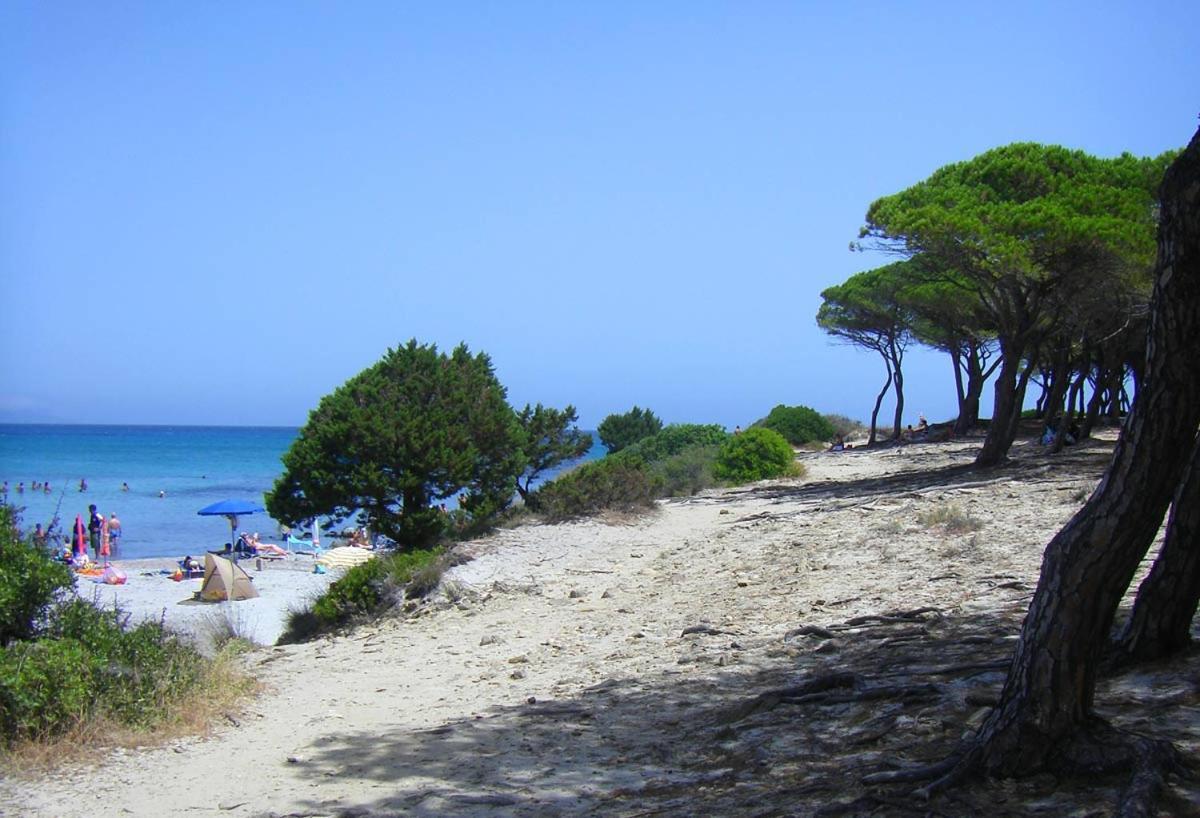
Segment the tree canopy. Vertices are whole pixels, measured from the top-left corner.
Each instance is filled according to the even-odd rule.
[[[1105,160],[1057,146],[1018,142],[942,168],[921,183],[872,203],[859,237],[873,240],[878,248],[920,260],[928,283],[937,278],[927,273],[941,271],[941,280],[950,286],[940,293],[959,302],[954,312],[969,317],[970,334],[962,337],[976,344],[994,332],[1001,356],[992,425],[977,462],[985,465],[1002,459],[1011,445],[1027,382],[1034,368],[1022,364],[1052,346],[1062,349],[1066,330],[1072,338],[1107,337],[1103,332],[1086,333],[1084,327],[1103,319],[1111,325],[1111,313],[1093,307],[1095,292],[1146,299],[1154,247],[1155,189],[1173,153],[1147,159],[1127,155]],[[940,343],[958,343],[954,337],[939,339],[930,326],[960,323],[954,315],[939,315],[927,297],[923,301],[921,337]]]
[[[878,396],[871,416],[869,442],[874,442],[880,405],[888,389],[893,387],[897,396],[892,437],[900,437],[904,401],[902,364],[904,353],[912,336],[910,313],[903,299],[903,293],[910,284],[910,270],[912,262],[903,261],[853,275],[843,284],[828,288],[821,293],[823,302],[817,313],[817,323],[825,331],[852,344],[878,353],[884,361],[887,375],[884,385]]]
[[[598,426],[597,433],[610,454],[615,453],[628,446],[661,431],[663,427],[662,421],[649,409],[644,410],[635,405],[631,410],[623,414],[610,414]]]
[[[472,355],[463,343],[447,356],[434,345],[419,345],[414,338],[404,346],[388,350],[381,360],[353,377],[321,400],[283,459],[284,472],[266,498],[269,513],[288,525],[321,515],[337,522],[361,513],[371,527],[409,549],[427,545],[442,532],[443,516],[432,504],[457,496],[460,507],[475,520],[484,519],[510,504],[518,477],[526,466],[521,428],[486,353]]]

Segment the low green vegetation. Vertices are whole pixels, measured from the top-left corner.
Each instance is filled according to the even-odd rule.
[[[651,508],[656,500],[664,497],[687,496],[720,484],[732,484],[785,475],[798,476],[803,471],[794,460],[793,450],[781,436],[767,429],[753,428],[735,436],[728,433],[719,425],[673,424],[600,460],[588,463],[541,486],[537,491],[539,512],[544,519],[556,521],[588,516],[611,510],[627,512]]]
[[[102,609],[72,593],[73,576],[30,539],[20,535],[17,516],[11,507],[0,503],[0,620],[3,633],[0,643],[0,744],[6,751],[23,744],[52,742],[82,731],[103,733],[105,727],[143,732],[181,722],[194,722],[193,701],[201,691],[206,698],[220,684],[217,696],[221,701],[246,691],[252,683],[232,671],[232,663],[219,656],[214,662],[204,658],[192,645],[173,634],[159,622],[146,622],[130,628],[118,609]]]
[[[774,407],[766,417],[756,422],[753,426],[773,430],[782,436],[789,445],[802,446],[814,442],[823,442],[831,440],[837,431],[832,423],[827,418],[811,408],[803,405],[789,406],[780,404]]]
[[[714,424],[670,424],[656,433],[622,449],[619,457],[637,457],[649,463],[660,462],[694,448],[706,448],[719,446],[730,436],[721,425]]]
[[[306,641],[321,635],[331,633],[392,607],[397,601],[426,595],[436,587],[447,564],[442,548],[408,551],[382,555],[349,569],[309,606],[291,612],[284,632],[279,639],[279,645]]]
[[[644,460],[610,457],[587,463],[541,486],[537,491],[539,512],[549,521],[557,521],[592,515],[607,510],[628,512],[651,507],[661,492],[661,484]]]
[[[768,428],[754,427],[726,440],[717,451],[714,472],[718,479],[734,483],[748,482],[783,476],[793,471],[796,465],[794,451],[782,434]]]

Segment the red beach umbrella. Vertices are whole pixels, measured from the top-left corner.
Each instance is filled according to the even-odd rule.
[[[78,554],[84,554],[87,550],[87,541],[85,529],[81,516],[77,514],[74,526],[74,537],[73,541],[74,547],[74,552]]]

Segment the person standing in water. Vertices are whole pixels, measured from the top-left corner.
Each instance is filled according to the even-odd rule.
[[[102,514],[98,513],[96,504],[91,504],[89,507],[89,520],[87,526],[89,538],[89,545],[93,551],[95,560],[98,561],[100,554],[100,546],[101,534],[106,522]]]
[[[118,556],[118,549],[122,532],[121,524],[116,514],[111,512],[108,522],[108,529],[111,551],[114,558]]]

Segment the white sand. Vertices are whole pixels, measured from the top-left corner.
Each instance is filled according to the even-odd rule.
[[[95,768],[82,763],[38,779],[0,783],[0,801],[18,814],[43,816],[280,815],[640,815],[642,798],[661,808],[646,814],[692,815],[670,798],[700,797],[705,775],[741,776],[739,787],[760,783],[773,793],[772,771],[812,745],[772,751],[770,733],[723,732],[711,725],[711,707],[742,700],[819,662],[837,661],[839,643],[789,637],[798,625],[830,626],[854,616],[934,605],[948,617],[1019,616],[1037,579],[1042,547],[1094,487],[1096,471],[1079,476],[1035,447],[1017,447],[1020,469],[969,473],[938,471],[969,463],[979,441],[879,451],[802,455],[810,474],[805,480],[769,483],[660,504],[658,512],[636,519],[521,527],[469,544],[477,559],[448,574],[440,601],[417,616],[392,617],[345,637],[259,651],[250,662],[270,690],[208,736],[178,741],[168,747],[111,753]],[[256,575],[265,601],[240,608],[271,633],[282,598],[310,590],[306,574],[271,568]],[[139,576],[121,598],[147,612],[185,596],[190,586]],[[950,505],[981,521],[978,532],[954,533],[918,521],[922,511]],[[912,745],[925,730],[962,730],[936,719],[896,722],[892,738]],[[751,801],[724,814],[755,814],[763,805]],[[178,623],[191,614],[172,606],[167,616]],[[703,624],[712,634],[683,634]],[[1091,459],[1105,459],[1098,443]]]

